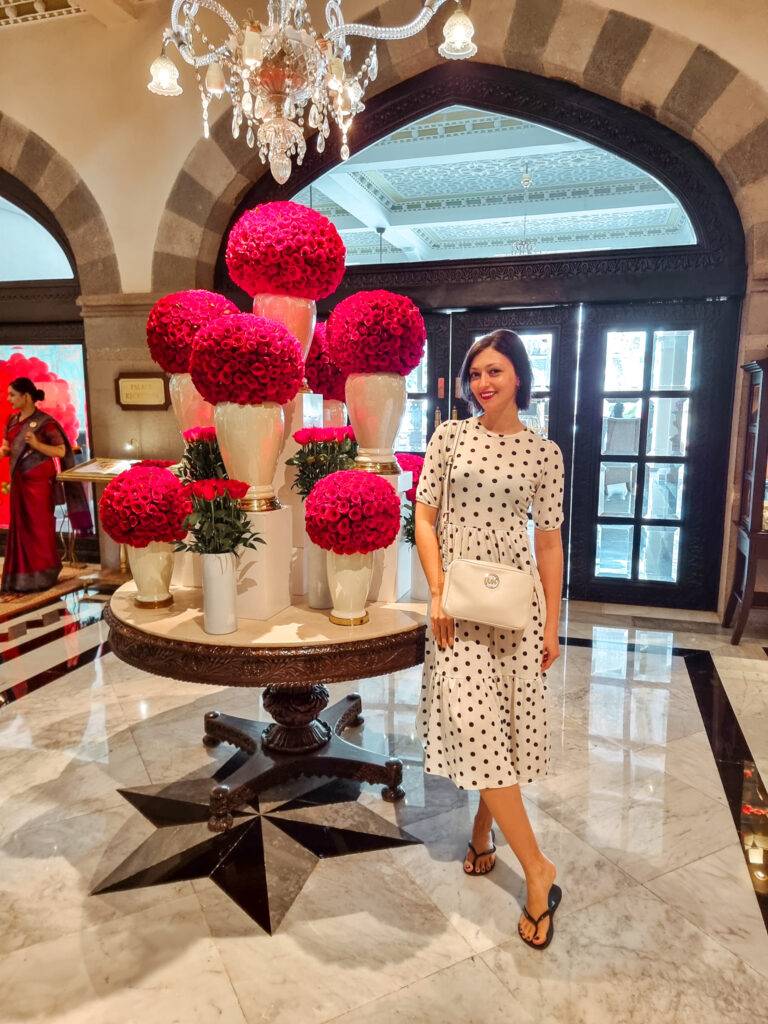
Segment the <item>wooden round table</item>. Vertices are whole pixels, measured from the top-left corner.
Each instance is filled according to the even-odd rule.
[[[223,783],[211,788],[209,829],[222,832],[233,824],[233,812],[263,790],[296,777],[319,775],[385,784],[381,794],[389,801],[402,798],[402,761],[364,750],[342,739],[344,728],[362,723],[360,695],[351,694],[329,707],[328,685],[388,673],[423,662],[425,633],[424,605],[416,603],[369,604],[369,622],[351,628],[330,623],[327,613],[298,603],[266,621],[241,620],[235,633],[213,637],[202,630],[202,590],[175,588],[173,606],[163,609],[138,608],[134,603],[135,585],[131,580],[115,591],[105,612],[111,648],[120,659],[140,669],[176,679],[219,685],[264,688],[264,706],[275,721],[271,723],[239,718],[211,710],[204,715],[204,743],[210,746],[227,741],[249,756]]]

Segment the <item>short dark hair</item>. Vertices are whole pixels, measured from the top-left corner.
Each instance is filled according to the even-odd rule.
[[[35,402],[44,400],[45,396],[45,392],[35,386],[31,379],[27,377],[18,377],[10,382],[10,387],[19,394],[29,394]]]
[[[513,365],[519,381],[517,396],[517,405],[520,410],[526,410],[530,403],[533,373],[529,357],[522,340],[515,332],[505,329],[499,329],[477,339],[470,347],[463,361],[459,377],[462,396],[475,411],[480,411],[480,407],[476,401],[470,387],[470,371],[472,363],[479,354],[487,349],[492,349],[504,355]]]

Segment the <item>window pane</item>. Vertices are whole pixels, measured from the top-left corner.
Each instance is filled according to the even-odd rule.
[[[600,577],[620,578],[629,579],[631,575],[631,562],[633,535],[634,529],[631,525],[597,524],[597,548],[595,562],[595,576]]]
[[[609,331],[607,335],[604,391],[638,391],[643,389],[646,340],[646,333],[642,331],[629,331],[625,332]]]
[[[639,451],[640,419],[642,412],[642,401],[630,402],[610,399],[603,402],[602,454],[621,455],[637,455]]]
[[[600,493],[598,515],[629,517],[634,516],[636,485],[637,463],[621,462],[602,462],[600,469]]]
[[[528,409],[520,412],[520,418],[527,427],[541,436],[548,437],[549,411],[549,398],[533,398]]]
[[[650,398],[647,450],[647,455],[681,456],[686,454],[689,418],[689,398]]]
[[[655,331],[653,342],[652,390],[688,390],[691,385],[691,374],[694,331]]]
[[[395,451],[424,452],[426,448],[427,434],[428,399],[408,399],[395,444]]]
[[[532,391],[549,391],[551,378],[551,361],[553,337],[551,333],[538,334],[521,332],[519,335],[524,344],[527,353],[531,362],[533,373]]]
[[[409,393],[425,393],[428,389],[428,354],[426,346],[424,354],[420,363],[406,377],[406,391]]]
[[[647,519],[681,519],[684,472],[685,466],[679,463],[655,463],[647,462],[643,492],[643,517]]]
[[[672,583],[677,582],[680,527],[642,526],[640,539],[639,578],[645,580],[653,580]]]

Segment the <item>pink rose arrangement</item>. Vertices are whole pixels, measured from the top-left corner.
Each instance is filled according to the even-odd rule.
[[[286,464],[297,468],[296,476],[291,486],[305,499],[319,480],[337,471],[351,469],[354,465],[357,452],[357,444],[353,429],[349,427],[331,427],[327,428],[304,428],[294,432],[293,439],[301,446],[294,456],[286,460]]]
[[[99,503],[100,520],[107,534],[116,542],[142,548],[153,542],[179,542],[186,534],[186,521],[192,510],[192,502],[180,480],[166,469],[149,467],[133,467],[113,478],[107,485]]]
[[[260,293],[281,294],[313,300],[323,299],[336,290],[344,274],[346,249],[337,230],[328,218],[309,208],[295,202],[277,201],[263,204],[245,212],[233,227],[228,238],[225,257],[231,280],[252,296]]]
[[[397,461],[403,471],[412,473],[412,486],[404,493],[407,500],[411,502],[415,501],[417,488],[424,461],[424,457],[417,454],[411,453],[397,452],[396,457]]]
[[[400,499],[392,486],[380,476],[355,470],[342,470],[320,479],[315,485],[306,500],[305,513],[307,532],[311,540],[322,548],[340,554],[368,553],[388,546],[394,542],[400,529]]]
[[[340,443],[346,440],[355,440],[354,430],[351,426],[343,427],[303,428],[297,431],[293,434],[293,438],[298,444],[303,445],[311,443],[324,443],[335,442]]]
[[[216,441],[216,432],[215,427],[199,426],[188,429],[183,432],[183,439],[187,444],[201,442],[208,443],[212,443]]]
[[[204,480],[213,478],[226,479],[227,474],[219,448],[215,428],[198,426],[184,431],[183,436],[185,443],[185,453],[180,463],[179,476],[185,482]]]
[[[190,362],[190,370],[195,386],[203,397],[212,404],[231,402],[243,405],[271,402],[285,404],[294,398],[303,383],[304,368],[301,347],[297,339],[280,323],[248,313],[222,317],[204,326],[196,337]]]
[[[177,544],[177,550],[184,550],[202,554],[217,554],[238,553],[241,548],[253,548],[265,542],[252,528],[246,512],[237,503],[250,490],[246,482],[216,478],[194,480],[184,487],[191,502],[192,512],[187,521],[189,536],[185,541]]]
[[[327,338],[327,324],[323,322],[316,325],[311,345],[306,360],[305,369],[307,381],[313,392],[323,395],[324,399],[329,400],[345,401],[345,384],[346,376],[330,359]]]
[[[170,294],[157,301],[151,310],[147,323],[146,335],[151,357],[167,373],[185,373],[189,371],[189,364],[193,342],[201,326],[222,316],[236,314],[240,312],[234,303],[219,294],[204,290],[188,290]]]
[[[426,340],[426,327],[422,316],[416,305],[407,297],[384,290],[358,292],[341,301],[334,309],[327,322],[327,335],[329,358],[344,374],[386,372],[406,375],[420,363]]]

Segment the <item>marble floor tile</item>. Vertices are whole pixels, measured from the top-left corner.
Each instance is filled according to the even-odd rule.
[[[614,741],[634,745],[664,744],[701,731],[704,727],[700,711],[689,685],[687,691],[678,691],[662,687],[651,687],[644,683],[630,683],[618,684],[614,681],[594,679],[582,694],[569,696],[563,709],[569,718],[587,727],[590,736],[601,736]]]
[[[275,935],[267,936],[207,879],[194,884],[213,937],[249,1024],[320,1024],[470,956],[471,948],[401,867],[395,864],[387,851],[321,860]]]
[[[106,624],[99,622],[78,631],[66,635],[56,642],[28,652],[0,666],[0,689],[5,689],[55,666],[69,659],[74,659],[80,654],[96,646],[107,639],[108,631]]]
[[[768,1000],[768,981],[642,886],[566,916],[557,915],[555,939],[544,955],[525,946],[518,937],[480,956],[511,992],[514,1005],[522,1005],[539,1024],[648,1024],[653,1021],[676,1024],[741,1024]]]
[[[0,956],[20,948],[83,930],[101,923],[145,910],[191,891],[189,883],[178,883],[155,889],[90,897],[90,890],[153,831],[153,827],[124,802],[115,808],[107,808],[73,817],[56,818],[20,828],[8,835],[0,844]]]
[[[492,873],[481,878],[464,875],[462,865],[471,833],[474,807],[466,806],[410,825],[410,831],[425,844],[390,852],[393,860],[407,870],[415,882],[443,912],[453,926],[478,953],[514,936],[525,899],[525,882],[520,864],[501,833],[496,829],[497,861]],[[635,883],[613,864],[536,806],[528,805],[529,816],[541,848],[558,867],[558,883],[569,892],[564,912],[571,912],[630,888]]]
[[[2,1008],[4,1024],[20,1024],[34,1020],[38,1024],[168,1024],[173,1021],[185,1024],[246,1024],[215,943],[211,938],[197,899],[194,894],[170,900],[131,916],[20,949],[0,959],[0,989],[3,993]]]
[[[661,745],[652,745],[633,751],[632,758],[634,764],[641,765],[653,770],[664,772],[725,805],[727,800],[723,786],[706,732],[704,730]]]
[[[725,848],[682,868],[660,876],[646,883],[647,887],[684,917],[768,979],[768,935],[754,892],[740,844],[736,841]]]
[[[510,992],[479,957],[475,956],[436,973],[334,1019],[333,1024],[486,1024],[493,1021],[513,1021],[528,1024],[535,1019],[526,1007],[513,999]]]

